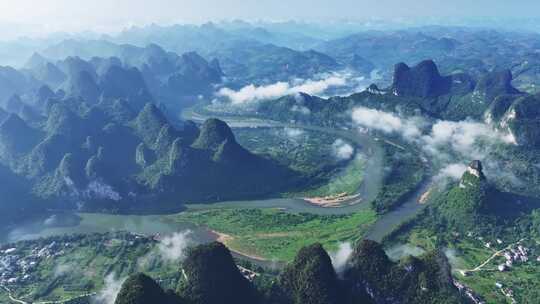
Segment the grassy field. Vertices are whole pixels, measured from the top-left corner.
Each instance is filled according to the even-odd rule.
[[[307,214],[293,214],[274,209],[212,209],[186,212],[175,216],[175,220],[182,222],[189,222],[204,226],[221,233],[224,233],[232,237],[225,242],[232,249],[249,255],[261,257],[271,260],[288,261],[292,260],[301,247],[318,242],[322,243],[326,249],[332,251],[338,248],[340,243],[359,239],[376,220],[376,213],[367,208],[351,215],[337,216],[322,216]]]

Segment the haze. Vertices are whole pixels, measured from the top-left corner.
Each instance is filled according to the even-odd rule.
[[[1,0],[0,5],[0,35],[4,38],[25,35],[35,35],[59,31],[70,32],[88,30],[100,32],[117,31],[132,25],[146,25],[152,23],[166,24],[177,23],[197,23],[236,18],[243,19],[288,20],[292,19],[319,20],[383,18],[387,20],[401,17],[408,18],[444,18],[483,17],[537,17],[540,6],[540,2],[536,0],[520,0],[516,1],[496,0],[479,0],[475,1],[465,0],[446,1],[440,0],[420,0],[408,1],[404,6],[402,0],[336,0],[332,1],[322,0],[294,0],[290,1],[254,0],[125,0],[102,0],[86,1],[60,0]]]

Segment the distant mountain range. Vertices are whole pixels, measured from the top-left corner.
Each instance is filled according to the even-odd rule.
[[[342,116],[355,107],[362,106],[392,112],[398,112],[410,114],[421,113],[435,119],[445,119],[459,121],[468,118],[486,121],[510,132],[522,144],[536,145],[536,123],[539,117],[535,107],[538,97],[521,92],[512,86],[512,73],[508,70],[493,71],[476,77],[461,72],[445,76],[441,75],[435,63],[431,60],[425,60],[412,68],[401,62],[395,66],[392,84],[387,88],[382,89],[374,85],[362,92],[346,97],[334,97],[325,99],[305,94],[284,97],[277,100],[259,102],[257,109],[258,115],[284,121],[294,120],[309,123],[347,125],[347,118]],[[305,111],[291,110],[305,108]]]
[[[297,78],[312,78],[313,74],[344,70],[357,73],[366,77],[376,70],[380,84],[388,84],[391,80],[394,64],[400,61],[412,66],[426,58],[431,58],[438,63],[443,74],[451,74],[465,71],[476,78],[492,70],[510,69],[514,75],[514,85],[521,90],[532,93],[538,91],[532,84],[538,80],[537,73],[540,62],[536,50],[540,40],[540,35],[534,33],[508,32],[470,28],[429,26],[400,30],[366,31],[367,26],[333,24],[325,26],[314,24],[289,22],[275,23],[251,23],[238,21],[197,25],[187,25],[133,27],[115,35],[91,35],[59,36],[41,41],[17,41],[0,45],[21,57],[18,61],[21,66],[33,52],[38,52],[53,61],[62,60],[70,56],[78,56],[86,60],[96,57],[117,57],[127,64],[141,68],[138,58],[140,53],[152,53],[156,56],[160,53],[167,53],[166,57],[170,57],[171,53],[182,54],[195,52],[205,58],[218,59],[231,87],[245,86],[252,83],[260,85]],[[156,61],[163,63],[168,60],[161,58]],[[158,45],[161,51],[152,50]]]
[[[157,44],[153,42],[140,47],[129,44],[118,44],[104,40],[66,40],[58,44],[52,45],[41,52],[46,58],[61,59],[72,56],[78,56],[88,60],[95,56],[104,57],[118,57],[128,65],[137,67],[144,72],[145,65],[149,65],[152,72],[160,75],[166,72],[172,73],[175,66],[191,66],[181,61],[190,61],[192,69],[194,63],[199,62],[204,65],[200,57],[195,60],[195,52],[203,54],[206,58],[215,58],[211,66],[216,70],[214,74],[202,71],[197,71],[196,75],[208,75],[210,79],[217,83],[216,76],[227,76],[228,85],[241,86],[253,83],[258,84],[284,81],[290,78],[311,78],[314,74],[332,71],[345,68],[345,66],[338,64],[333,58],[312,50],[300,51],[254,40],[243,40],[231,39],[214,48],[205,51],[195,46],[184,53],[183,48],[167,47],[168,53],[159,46],[169,45],[169,41]],[[191,86],[199,86],[197,82],[193,81],[189,84],[183,84],[185,89]],[[224,34],[215,40],[220,41],[228,36]],[[189,70],[181,69],[185,74],[189,75]],[[205,38],[199,37],[193,41],[199,41]],[[177,54],[185,54],[179,59]]]
[[[50,90],[69,97],[79,97],[89,103],[96,103],[100,98],[125,97],[131,99],[138,98],[142,100],[140,106],[147,102],[154,101],[169,107],[175,111],[198,100],[200,96],[212,96],[213,86],[220,83],[223,73],[217,60],[209,62],[195,53],[187,53],[180,56],[173,53],[168,53],[156,45],[150,45],[143,49],[126,45],[111,45],[110,51],[92,52],[93,56],[88,56],[87,60],[77,56],[81,49],[87,50],[92,48],[88,44],[74,41],[66,41],[56,47],[44,51],[45,57],[35,52],[21,71],[11,70],[19,84],[4,92],[0,99],[8,99],[10,94],[26,94],[25,98],[30,104],[37,93],[52,95],[44,90]],[[102,48],[104,42],[95,42]]]

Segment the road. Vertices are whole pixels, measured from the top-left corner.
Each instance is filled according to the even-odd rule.
[[[511,244],[504,248],[496,252],[481,264],[474,268],[475,269],[467,270],[459,270],[458,268],[458,271],[467,273],[480,271],[486,265],[492,260],[496,257],[499,256],[505,251],[510,249],[516,245],[524,241],[526,239],[522,239],[517,242],[512,244]]]

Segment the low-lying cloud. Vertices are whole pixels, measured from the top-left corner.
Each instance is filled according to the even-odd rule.
[[[460,178],[466,168],[465,164],[475,159],[485,160],[495,144],[516,144],[514,137],[510,134],[499,131],[484,123],[468,120],[456,122],[452,121],[438,120],[431,124],[419,117],[412,117],[406,118],[393,113],[361,107],[352,110],[352,120],[358,127],[370,129],[389,134],[399,135],[407,141],[413,143],[419,147],[428,155],[438,161],[438,165],[442,168],[436,177],[439,178],[448,177],[453,179]],[[493,166],[498,164],[490,164]]]
[[[55,266],[54,271],[54,277],[56,278],[61,277],[73,271],[74,269],[73,265],[67,264],[59,264]]]
[[[166,237],[162,238],[154,249],[145,255],[139,258],[137,262],[139,271],[144,272],[155,267],[164,263],[175,263],[184,259],[186,256],[187,249],[191,246],[195,244],[195,242],[192,237],[192,230],[187,230],[182,232],[178,232]]]
[[[189,246],[193,245],[193,241],[191,237],[192,232],[188,229],[187,231],[175,233],[173,235],[165,237],[161,240],[158,246],[159,253],[164,260],[174,262],[184,258],[185,256],[186,250]]]
[[[108,275],[105,279],[104,286],[102,290],[98,294],[92,298],[91,303],[96,304],[114,304],[117,296],[120,291],[123,284],[127,278],[117,279],[115,274],[113,273]]]
[[[388,133],[399,133],[406,137],[416,137],[422,134],[418,126],[418,121],[410,120],[405,120],[391,113],[362,107],[360,107],[353,110],[352,114],[352,118],[355,123],[364,127],[381,131]]]
[[[299,79],[289,82],[279,82],[264,86],[257,86],[252,84],[244,87],[239,90],[235,90],[228,88],[222,88],[217,92],[217,96],[227,98],[234,104],[242,104],[248,102],[279,98],[286,95],[290,95],[300,93],[305,93],[311,95],[319,95],[331,88],[346,86],[348,82],[348,77],[346,74],[334,73],[320,79],[310,80]]]
[[[259,101],[276,99],[283,96],[292,95],[296,96],[298,105],[294,105],[291,110],[306,115],[311,113],[310,109],[298,99],[302,99],[301,93],[327,98],[338,96],[349,96],[352,94],[364,91],[370,84],[378,82],[381,78],[377,70],[368,75],[359,73],[358,71],[350,69],[344,69],[342,70],[317,74],[310,79],[295,78],[270,84],[261,85],[251,84],[238,89],[234,89],[227,87],[220,88],[215,93],[216,99],[213,100],[213,104],[218,104],[224,102],[228,105],[247,105],[253,102]]]
[[[332,150],[335,157],[339,160],[348,160],[352,158],[353,156],[355,151],[353,146],[342,139],[337,139],[332,145]]]
[[[452,122],[454,121],[439,121],[432,126],[431,133],[422,137],[427,149],[431,149],[430,153],[435,154],[443,147],[450,147],[455,151],[463,155],[467,155],[473,158],[480,158],[484,156],[484,152],[475,145],[478,140],[484,140],[487,144],[497,142],[509,144],[515,144],[514,138],[509,134],[505,134],[495,130],[487,124],[478,122],[468,121]]]
[[[455,164],[450,164],[446,166],[441,169],[436,177],[437,180],[441,180],[447,178],[449,178],[455,180],[459,180],[462,176],[465,171],[466,171],[467,166],[461,163],[453,163]]]
[[[285,128],[284,130],[285,134],[289,139],[293,140],[297,140],[302,137],[305,133],[306,132],[301,129],[295,128]]]
[[[348,260],[353,252],[353,249],[351,243],[347,242],[340,244],[340,245],[337,251],[333,253],[330,255],[334,268],[338,274],[339,275],[341,275],[346,268]]]

